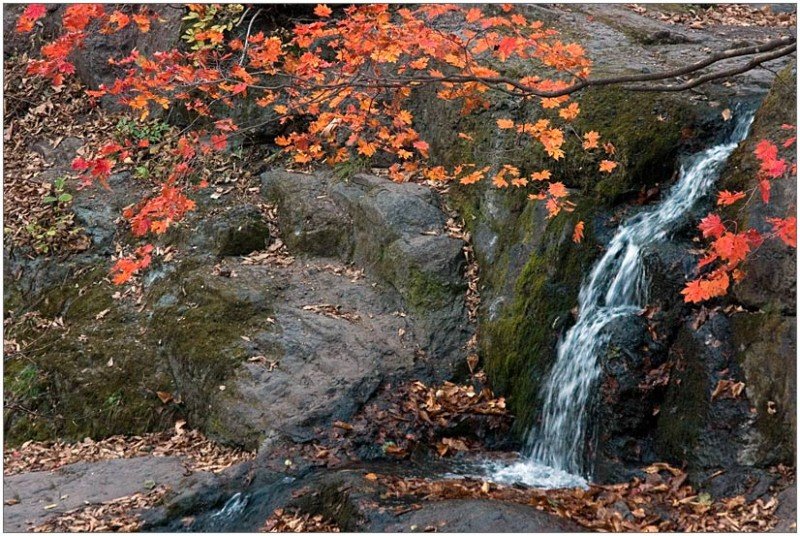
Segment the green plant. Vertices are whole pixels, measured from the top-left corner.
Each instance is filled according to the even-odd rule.
[[[38,222],[34,222],[28,223],[25,227],[26,232],[31,236],[33,248],[38,254],[46,254],[52,252],[56,243],[60,242],[63,237],[74,237],[83,229],[74,227],[74,216],[71,212],[70,214],[63,214],[57,217],[50,224],[43,225]]]
[[[189,12],[183,19],[188,25],[181,38],[188,43],[193,51],[215,48],[221,43],[216,39],[226,31],[230,31],[239,19],[244,8],[242,4],[191,4],[189,8]]]
[[[166,122],[155,120],[148,122],[142,122],[129,118],[121,118],[115,127],[119,138],[124,139],[132,139],[136,141],[146,140],[150,143],[159,143],[169,131],[171,127]]]
[[[34,221],[28,222],[24,228],[31,240],[31,244],[36,252],[40,254],[51,253],[57,245],[66,242],[78,235],[83,230],[74,224],[74,215],[70,208],[73,197],[66,189],[66,178],[58,177],[50,187],[50,191],[42,197],[42,204],[49,208]]]
[[[116,391],[108,397],[106,401],[105,400],[105,405],[107,409],[111,409],[121,405],[122,401],[122,391]]]
[[[369,169],[370,159],[361,157],[360,157],[334,164],[334,173],[336,177],[342,180],[348,180],[357,173],[366,171]]]
[[[53,195],[48,195],[43,197],[42,201],[46,204],[69,203],[73,198],[71,194],[64,191],[65,189],[66,180],[63,176],[55,180],[52,187],[54,192]]]

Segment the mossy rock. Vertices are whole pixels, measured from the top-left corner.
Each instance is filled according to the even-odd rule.
[[[421,314],[444,308],[461,298],[466,287],[460,276],[463,266],[462,241],[445,236],[424,236],[406,237],[396,240],[381,250],[377,267],[381,276],[399,292],[410,309]]]
[[[457,103],[441,103],[434,113],[430,106],[416,105],[415,113],[425,139],[430,140],[432,162],[450,167],[462,164],[474,164],[480,167],[510,164],[519,168],[524,175],[544,169],[551,170],[554,180],[563,181],[568,187],[578,188],[586,195],[596,196],[602,203],[611,204],[646,187],[670,180],[676,171],[676,158],[683,139],[691,134],[691,127],[698,119],[694,111],[684,100],[672,95],[630,92],[617,88],[591,88],[574,97],[581,107],[581,113],[572,125],[577,132],[598,131],[602,142],[612,142],[617,152],[611,157],[601,150],[585,151],[579,136],[567,132],[563,148],[567,156],[557,161],[549,157],[537,142],[526,136],[518,136],[513,130],[498,130],[496,123],[497,118],[511,118],[518,122],[527,121],[533,122],[545,118],[558,123],[557,111],[521,106],[512,101],[502,101],[493,108],[461,117]],[[598,171],[599,161],[606,158],[617,161],[619,165],[609,176]],[[460,131],[473,137],[471,141],[458,137]],[[423,93],[431,100],[437,97]]]
[[[758,434],[753,446],[747,450],[748,463],[764,466],[780,463],[793,464],[795,459],[796,417],[796,390],[795,379],[796,361],[796,317],[784,317],[774,311],[760,314],[742,313],[733,316],[731,320],[737,361],[744,371],[747,397],[755,411],[754,427]]]
[[[266,327],[265,319],[272,313],[270,292],[257,292],[246,283],[240,285],[238,279],[213,276],[209,267],[187,268],[160,282],[153,292],[153,313],[150,321],[154,338],[160,341],[159,357],[169,364],[174,380],[174,388],[183,398],[182,408],[193,425],[209,432],[215,439],[232,444],[254,446],[258,438],[237,437],[226,428],[224,415],[226,404],[235,398],[235,382],[229,381],[249,355],[241,336],[253,329]]]
[[[52,327],[42,331],[22,326],[15,335],[22,340],[35,341],[19,356],[5,361],[4,378],[16,402],[14,406],[25,410],[6,410],[5,415],[6,439],[12,444],[31,439],[82,439],[86,437],[104,437],[116,434],[136,434],[167,427],[171,412],[157,399],[156,391],[171,391],[171,379],[168,368],[154,359],[155,345],[146,332],[131,328],[140,325],[141,319],[133,307],[118,306],[111,297],[115,290],[105,279],[106,272],[103,267],[82,276],[75,284],[55,288],[43,294],[38,302],[40,311],[47,319],[62,318],[64,328]]]
[[[187,263],[156,283],[146,293],[143,308],[127,300],[114,300],[112,296],[116,290],[106,279],[106,268],[102,267],[85,274],[74,284],[50,289],[33,301],[33,306],[48,319],[62,317],[64,328],[49,328],[42,332],[22,325],[14,334],[22,341],[36,340],[23,354],[6,360],[4,378],[14,407],[5,411],[6,440],[13,444],[29,440],[101,438],[117,434],[140,434],[169,428],[177,416],[187,418],[191,426],[209,431],[217,412],[224,411],[223,393],[219,390],[248,356],[240,335],[269,314],[269,295],[236,287],[235,280],[210,275],[212,270]],[[227,435],[224,427],[216,426],[216,439],[241,445],[246,439],[251,447],[256,439]],[[181,402],[161,402],[157,392],[168,393]]]
[[[577,295],[582,279],[591,266],[597,251],[593,237],[592,220],[586,220],[585,237],[581,244],[572,242],[572,231],[575,223],[591,211],[588,206],[579,206],[574,213],[563,213],[549,222],[543,230],[537,229],[542,235],[539,245],[530,255],[521,273],[514,282],[513,301],[505,307],[499,318],[485,321],[482,327],[481,350],[487,372],[495,389],[509,397],[510,408],[516,416],[515,431],[521,432],[529,428],[535,415],[541,384],[554,359],[555,345],[561,332],[573,322],[571,311],[577,304]],[[501,284],[502,275],[494,274],[495,284]]]

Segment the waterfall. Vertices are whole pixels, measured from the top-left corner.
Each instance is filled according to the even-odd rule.
[[[598,360],[609,338],[603,329],[616,318],[639,313],[647,304],[648,290],[642,252],[647,248],[664,240],[680,221],[712,187],[729,155],[746,136],[753,114],[740,118],[728,140],[688,158],[681,167],[679,179],[666,198],[655,208],[635,215],[621,225],[580,289],[577,321],[559,341],[556,360],[543,385],[542,393],[542,422],[528,433],[526,459],[511,466],[493,468],[495,480],[520,482],[543,487],[580,486],[589,475],[583,456],[587,431],[588,404],[601,370]]]

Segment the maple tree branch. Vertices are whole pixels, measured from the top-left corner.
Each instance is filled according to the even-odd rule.
[[[239,66],[243,64],[247,54],[247,49],[252,28],[254,22],[259,15],[263,10],[259,8],[254,14],[249,23],[248,26],[245,38],[241,57],[239,62]]]
[[[633,91],[653,91],[670,92],[687,90],[716,79],[725,78],[746,72],[766,62],[771,61],[792,53],[796,51],[796,43],[786,47],[778,49],[770,53],[754,57],[746,64],[736,67],[706,74],[679,84],[645,85],[636,85],[622,86],[622,89]]]
[[[482,83],[510,94],[520,96],[536,96],[546,98],[553,98],[568,95],[589,87],[599,87],[613,85],[623,85],[624,89],[635,91],[678,91],[690,89],[709,81],[746,72],[764,63],[793,53],[796,49],[796,38],[787,36],[756,45],[723,50],[713,54],[702,60],[686,66],[668,71],[633,75],[624,75],[594,79],[586,79],[561,89],[547,91],[528,86],[508,77],[484,77],[473,75],[446,75],[442,77],[411,77],[388,79],[372,79],[368,82],[360,83],[345,83],[317,86],[328,88],[333,88],[345,85],[352,87],[395,88],[404,87],[412,83],[422,84],[450,82],[454,83],[473,82]],[[691,74],[722,61],[757,54],[747,63],[741,66],[704,75],[681,84],[647,85],[635,83],[666,80]],[[261,89],[278,89],[278,87],[261,87]],[[502,86],[511,86],[512,90]]]
[[[530,95],[546,98],[553,98],[568,95],[588,87],[595,87],[653,81],[665,80],[694,73],[721,61],[746,56],[774,51],[770,54],[756,56],[744,66],[721,72],[717,75],[706,75],[694,80],[702,80],[691,85],[683,84],[674,86],[660,85],[653,86],[641,85],[632,85],[625,88],[637,91],[674,91],[691,88],[713,79],[742,73],[763,63],[793,53],[796,48],[796,38],[787,36],[756,45],[730,49],[717,52],[700,61],[674,70],[634,75],[625,75],[595,79],[586,79],[561,89],[549,91],[538,90],[507,77],[447,76],[433,80],[448,82],[480,82],[490,85],[508,85],[516,89],[518,94],[526,96]],[[671,89],[678,86],[682,89]],[[432,78],[424,78],[425,82]]]

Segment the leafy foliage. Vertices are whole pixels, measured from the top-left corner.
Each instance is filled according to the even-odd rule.
[[[272,121],[292,127],[275,141],[298,167],[322,162],[332,165],[379,156],[390,159],[388,174],[396,182],[424,178],[474,184],[490,176],[490,169],[461,164],[450,170],[425,167],[430,148],[414,127],[414,116],[405,106],[415,90],[434,85],[439,99],[460,101],[464,115],[490,106],[493,99],[509,95],[524,103],[539,103],[543,117],[534,123],[516,123],[510,119],[498,121],[498,128],[514,130],[520,138],[541,146],[554,161],[564,158],[564,126],[579,116],[581,106],[567,95],[550,95],[590,75],[591,63],[580,45],[559,40],[558,32],[515,12],[512,5],[503,5],[497,14],[487,14],[481,8],[439,4],[396,8],[385,5],[357,5],[337,11],[321,4],[313,10],[318,20],[296,24],[289,35],[233,34],[234,21],[242,5],[189,5],[184,36],[191,49],[160,51],[149,57],[134,49],[124,58],[108,58],[121,72],[115,82],[86,92],[91,97],[113,96],[128,107],[140,123],[156,109],[183,108],[191,117],[205,118],[212,127],[195,129],[163,142],[162,148],[181,160],[165,179],[161,193],[126,212],[134,235],[161,234],[195,205],[181,191],[202,155],[228,148],[228,136],[238,130],[240,135],[255,125],[236,125],[229,119],[214,120],[242,99],[250,99],[272,113]],[[75,69],[69,58],[79,51],[89,31],[112,33],[128,28],[144,33],[160,21],[146,6],[128,14],[100,4],[73,4],[64,9],[61,35],[41,48],[41,58],[30,61],[29,73],[47,78],[58,87]],[[100,148],[92,158],[77,158],[72,167],[87,181],[106,185],[109,175],[158,138],[127,125],[128,137]],[[491,181],[498,188],[532,188],[531,199],[545,201],[551,216],[574,207],[562,182],[549,182],[552,174],[546,169],[525,177],[514,166],[501,165]],[[525,60],[540,74],[508,79],[497,67],[511,60]],[[17,31],[29,32],[47,11],[32,4],[18,21]],[[585,151],[600,150],[598,132],[587,132],[583,138]],[[612,173],[617,162],[603,160],[597,164],[600,172]],[[119,283],[134,272],[128,266],[114,277]],[[613,144],[604,144],[603,151],[613,155]]]
[[[742,280],[745,275],[742,266],[746,261],[748,256],[758,249],[765,239],[777,238],[790,247],[796,248],[796,217],[790,216],[783,218],[766,218],[773,231],[767,234],[759,233],[755,228],[736,230],[734,223],[724,221],[720,215],[712,213],[702,219],[698,227],[704,238],[711,239],[711,243],[698,263],[698,271],[710,266],[708,274],[688,282],[682,293],[686,303],[698,303],[727,294],[731,285]],[[771,181],[785,177],[789,173],[796,174],[796,162],[789,166],[785,159],[778,158],[778,148],[771,140],[761,140],[756,146],[754,153],[760,164],[757,176],[758,186],[751,191],[745,192],[741,191],[731,192],[723,189],[718,195],[717,206],[732,206],[745,199],[747,204],[753,201],[757,189],[763,203],[768,204],[770,200]],[[788,148],[796,142],[795,136],[791,136],[783,144],[784,148]],[[795,130],[791,125],[784,125],[784,130]]]

